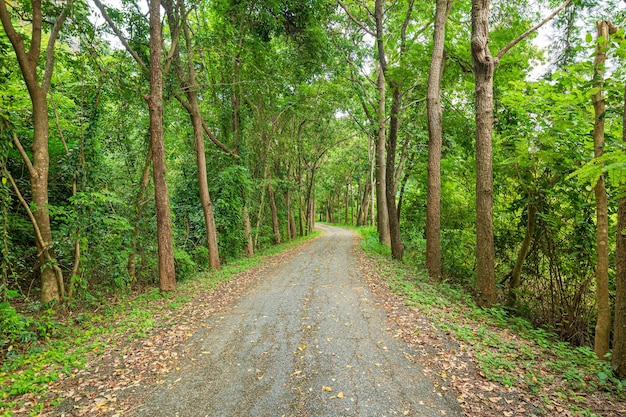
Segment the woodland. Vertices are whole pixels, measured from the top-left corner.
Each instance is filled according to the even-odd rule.
[[[210,1],[0,0],[0,258],[0,354],[6,371],[54,331],[56,314],[97,309],[119,295],[158,290],[168,293],[203,270],[216,270],[278,244],[311,234],[316,221],[371,227],[390,258],[427,272],[432,281],[443,281],[470,295],[481,308],[502,307],[508,315],[522,317],[574,346],[591,347],[618,380],[626,378],[626,149],[625,112],[626,4],[615,0],[517,0],[392,0],[216,0]]]

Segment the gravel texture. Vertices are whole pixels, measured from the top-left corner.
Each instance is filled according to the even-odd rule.
[[[325,234],[281,264],[264,272],[254,285],[229,308],[212,317],[184,343],[177,369],[167,374],[161,382],[136,396],[138,403],[132,415],[139,417],[158,416],[295,416],[299,417],[368,416],[460,416],[462,412],[452,394],[443,395],[436,387],[443,383],[425,374],[419,363],[407,359],[418,354],[407,347],[387,323],[385,311],[375,303],[369,290],[356,268],[353,250],[355,239],[354,232],[328,226],[319,225]]]

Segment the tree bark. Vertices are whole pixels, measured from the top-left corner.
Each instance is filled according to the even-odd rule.
[[[281,242],[280,233],[280,229],[278,217],[277,208],[275,202],[275,197],[273,188],[271,182],[271,178],[268,187],[268,196],[271,212],[272,218],[272,222],[274,238],[274,244],[280,244]]]
[[[377,226],[380,244],[389,246],[391,242],[388,213],[387,209],[386,180],[387,175],[386,170],[385,150],[386,136],[385,95],[386,86],[385,85],[385,77],[382,68],[379,68],[377,85],[378,89],[378,135],[375,144],[376,168],[376,177],[375,175],[376,190]]]
[[[616,376],[621,379],[626,378],[626,182],[622,182],[620,185],[621,196],[618,203],[618,220],[616,236],[616,274],[615,316],[613,338],[612,365],[614,366]],[[626,126],[626,90],[625,88],[624,101],[623,126]],[[626,129],[623,129],[623,142],[626,146]],[[624,151],[626,154],[626,147]]]
[[[175,274],[172,232],[172,224],[169,198],[166,180],[166,167],[162,118],[163,111],[162,96],[162,89],[163,85],[161,59],[162,44],[160,14],[160,0],[149,0],[150,19],[150,95],[146,97],[149,109],[150,127],[150,135],[153,159],[153,179],[155,190],[155,201],[157,226],[159,277],[159,287],[161,291],[171,291],[175,289]]]
[[[288,189],[285,194],[286,205],[287,213],[287,228],[288,232],[287,234],[289,240],[297,238],[297,232],[296,228],[295,219],[291,202],[291,194]]]
[[[594,188],[596,203],[596,297],[598,312],[595,330],[594,351],[599,359],[604,359],[609,350],[611,318],[611,312],[609,296],[608,271],[608,206],[607,195],[604,182],[604,174],[601,174]],[[594,87],[598,89],[597,93],[592,96],[595,117],[593,133],[594,143],[594,157],[598,158],[603,155],[604,145],[604,126],[605,104],[601,89],[603,85],[604,68],[607,48],[609,44],[610,23],[606,21],[597,21],[597,40],[596,53],[594,61]]]
[[[391,83],[392,93],[392,103],[390,121],[390,126],[387,144],[386,171],[387,174],[385,179],[386,183],[385,187],[390,239],[391,245],[391,254],[394,259],[402,260],[404,247],[401,240],[398,215],[397,216],[396,195],[396,187],[394,171],[395,171],[395,159],[397,144],[397,137],[400,123],[401,99],[401,94],[400,87],[395,81]]]
[[[365,183],[362,200],[361,201],[357,217],[357,226],[363,226],[367,224],[368,215],[371,189],[371,183],[368,178]]]
[[[248,257],[254,256],[254,245],[252,237],[251,225],[249,213],[247,206],[247,204],[244,204],[243,209],[243,217],[244,235],[246,242],[245,251]]]
[[[307,187],[306,199],[305,203],[306,207],[305,220],[305,234],[308,235],[312,232],[315,224],[315,205],[313,199],[313,194],[315,182],[315,176],[317,168],[317,163],[314,163],[313,167],[311,170],[309,181]]]
[[[61,27],[66,17],[67,8],[64,8],[60,15],[56,17],[45,53],[45,64],[42,79],[39,79],[38,66],[41,50],[43,17],[41,0],[31,1],[32,11],[30,47],[27,52],[22,36],[15,30],[6,6],[7,2],[0,2],[0,20],[14,50],[31,100],[33,123],[32,162],[24,152],[20,152],[28,169],[30,177],[32,201],[35,207],[33,211],[35,233],[40,233],[41,239],[36,239],[41,277],[41,290],[40,299],[43,303],[59,300],[64,290],[63,277],[60,269],[56,264],[48,205],[49,151],[48,146],[49,128],[47,98],[54,65],[54,46]]]
[[[205,222],[205,226],[207,233],[207,245],[209,253],[209,261],[211,268],[219,270],[221,266],[220,261],[217,235],[217,231],[215,223],[213,207],[208,187],[205,149],[204,144],[204,134],[202,124],[202,117],[200,114],[195,87],[187,89],[188,99],[192,109],[190,116],[194,132],[194,146],[196,154],[197,172],[200,199],[203,211]],[[194,69],[190,69],[190,76]],[[194,80],[191,84],[195,86]]]
[[[511,48],[552,19],[572,1],[567,0],[540,22],[513,40],[499,52],[494,59],[488,47],[489,37],[489,16],[490,0],[472,0],[471,18],[472,22],[471,48],[475,80],[476,132],[476,249],[477,271],[476,283],[477,291],[477,302],[480,306],[491,307],[496,301],[495,266],[495,258],[493,242],[493,181],[492,158],[492,132],[494,120],[493,113],[493,76],[497,63]]]
[[[180,51],[177,47],[171,53],[174,63],[175,71],[186,97],[186,102],[177,93],[175,97],[188,112],[194,133],[194,148],[196,156],[196,161],[199,195],[204,217],[207,237],[207,246],[209,254],[209,263],[212,269],[220,270],[220,263],[217,233],[214,217],[213,207],[208,187],[204,135],[206,127],[200,111],[197,88],[193,46],[189,28],[184,7],[178,13],[171,1],[165,1],[163,5],[167,15],[171,33],[183,33],[187,52],[187,59],[185,65],[186,75],[183,71],[183,66],[180,59]]]
[[[427,114],[429,139],[428,156],[428,178],[426,224],[426,267],[431,278],[440,279],[442,275],[440,240],[440,215],[441,175],[440,171],[442,143],[442,134],[441,81],[445,62],[444,49],[446,22],[451,3],[449,0],[437,0],[435,19],[433,49],[429,72],[427,92]]]
[[[378,124],[377,139],[375,143],[376,161],[376,190],[377,212],[377,225],[380,243],[387,246],[391,244],[391,237],[389,227],[389,217],[387,205],[386,179],[387,175],[394,175],[386,172],[385,150],[386,136],[386,109],[385,105],[386,97],[386,83],[385,74],[387,65],[384,46],[384,31],[383,27],[384,11],[384,0],[375,0],[374,18],[376,29],[375,33],[379,64],[379,71],[377,79],[378,100],[377,117]]]
[[[186,43],[188,56],[187,63],[188,78],[186,83],[183,80],[183,87],[186,92],[187,97],[190,108],[189,111],[194,133],[194,146],[196,154],[197,172],[200,199],[203,210],[207,235],[207,245],[209,253],[209,262],[212,269],[220,270],[220,263],[217,233],[214,216],[213,207],[209,191],[207,177],[206,157],[204,141],[203,119],[202,118],[197,97],[197,88],[195,72],[195,64],[193,58],[193,46],[191,43],[191,35],[186,22],[183,22],[183,31]]]
[[[344,224],[348,225],[350,222],[348,217],[349,215],[350,201],[349,197],[350,193],[350,185],[349,178],[346,178],[346,187],[344,199],[345,199],[344,210]]]
[[[476,127],[476,248],[477,270],[476,284],[477,288],[477,301],[480,306],[491,307],[496,301],[496,290],[494,264],[493,225],[493,188],[492,155],[493,101],[493,75],[496,63],[492,56],[488,46],[489,24],[489,0],[473,0],[471,13],[472,23],[472,31],[471,46],[475,79],[476,113],[475,117]]]
[[[33,154],[32,164],[33,170],[30,177],[32,194],[32,201],[35,206],[33,213],[42,237],[42,242],[36,241],[39,255],[39,263],[41,267],[41,293],[40,297],[42,302],[48,302],[59,299],[62,289],[53,269],[46,259],[44,252],[48,252],[52,262],[56,261],[53,246],[52,232],[48,210],[48,174],[49,166],[48,141],[49,128],[46,92],[38,88],[36,93],[31,95],[34,127],[32,148]]]

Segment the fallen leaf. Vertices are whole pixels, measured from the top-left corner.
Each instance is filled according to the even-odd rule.
[[[332,388],[331,387],[323,386],[322,389],[322,391],[327,392],[332,392]]]

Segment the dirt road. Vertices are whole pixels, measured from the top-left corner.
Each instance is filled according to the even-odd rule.
[[[154,416],[282,416],[305,417],[362,416],[453,416],[462,414],[454,398],[446,398],[433,390],[433,380],[425,376],[420,367],[407,359],[407,354],[413,354],[388,328],[384,311],[376,306],[368,289],[361,281],[353,256],[354,233],[339,228],[320,226],[324,235],[279,266],[266,271],[258,282],[230,308],[211,319],[187,341],[178,369],[167,375],[164,382],[148,392],[133,413],[137,417]]]

